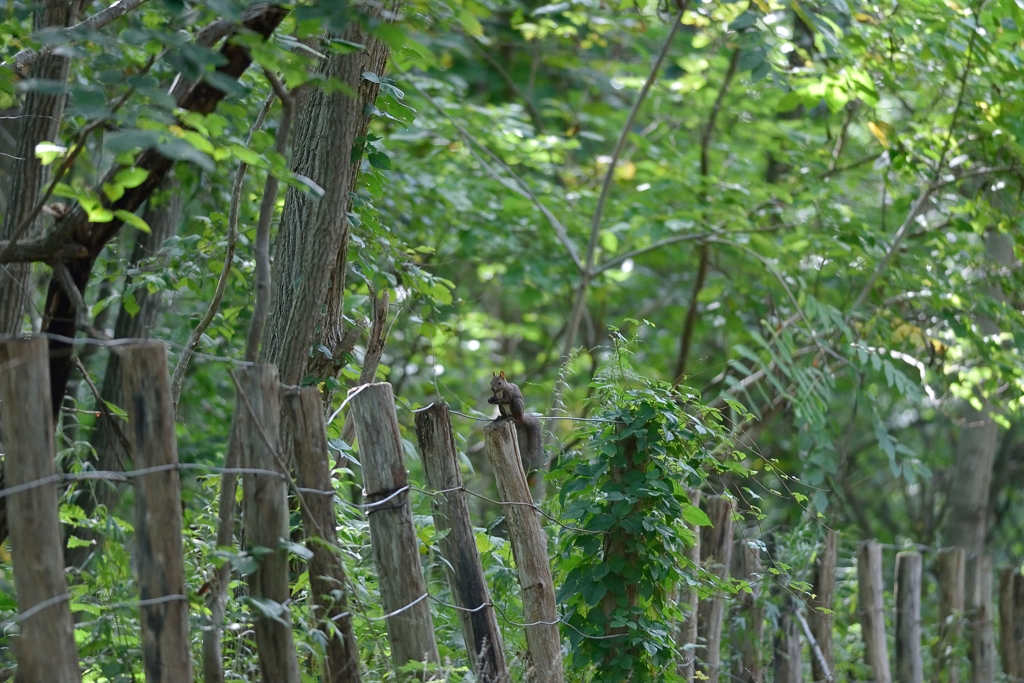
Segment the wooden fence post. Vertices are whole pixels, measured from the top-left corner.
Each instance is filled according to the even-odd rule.
[[[774,683],[802,683],[802,663],[801,659],[802,647],[800,637],[800,627],[796,614],[797,606],[796,599],[787,593],[783,595],[783,604],[781,608],[778,628],[774,637],[773,667],[774,671]]]
[[[832,629],[833,621],[832,613],[838,553],[837,534],[832,530],[826,530],[824,541],[814,565],[811,584],[815,598],[807,601],[808,613],[807,618],[809,629],[820,650],[821,660],[816,656],[811,658],[813,677],[816,681],[834,680],[835,666],[834,662]]]
[[[1004,671],[1010,681],[1024,679],[1024,576],[1021,575],[1019,565],[1000,571],[1000,648]]]
[[[882,573],[882,559],[881,546],[874,540],[862,542],[857,553],[858,597],[858,610],[862,626],[862,633],[865,644],[865,662],[872,669],[875,683],[892,683],[892,679],[888,656],[883,603],[884,589]]]
[[[1011,635],[1011,646],[1015,652],[1015,658],[1019,667],[1024,668],[1024,577],[1019,572],[1019,566],[1014,573],[1013,586],[1013,615]],[[1019,671],[1018,678],[1024,678],[1024,671]]]
[[[728,576],[731,560],[733,537],[733,501],[717,496],[708,496],[703,499],[705,511],[713,525],[701,527],[701,564],[712,574],[721,580]],[[704,657],[698,657],[698,667],[707,677],[710,683],[718,683],[721,660],[720,646],[725,610],[724,597],[714,596],[699,601],[698,616],[698,639],[705,643],[706,649]]]
[[[243,505],[246,528],[245,549],[262,548],[259,566],[249,578],[250,599],[255,605],[255,632],[259,662],[264,682],[299,683],[300,679],[296,652],[292,633],[290,612],[286,604],[290,597],[288,556],[281,543],[289,538],[286,472],[280,461],[279,435],[280,431],[279,384],[277,367],[269,364],[260,364],[237,370],[238,394],[236,407],[242,467],[267,470],[278,474],[243,474]]]
[[[506,683],[510,680],[501,635],[487,586],[482,564],[477,548],[458,461],[448,405],[442,400],[416,413],[415,419],[417,438],[428,484],[435,493],[432,502],[435,526],[441,537],[439,544],[452,594],[457,606],[469,611],[458,611],[465,641],[477,680],[483,683]]]
[[[348,607],[346,576],[340,560],[331,549],[338,546],[334,505],[334,492],[330,472],[325,423],[319,390],[312,386],[285,393],[283,415],[289,426],[284,431],[291,435],[298,485],[303,491],[303,530],[311,554],[308,571],[315,613],[320,620],[327,640],[326,655],[327,683],[360,683],[361,676],[358,648]]]
[[[679,598],[680,606],[687,610],[686,620],[680,625],[677,637],[677,641],[683,658],[678,668],[679,675],[684,678],[686,683],[693,683],[695,670],[698,634],[698,617],[699,595],[696,587],[685,586],[680,589]],[[700,528],[696,523],[692,523],[687,526],[694,533],[695,539],[694,545],[687,549],[687,558],[692,562],[694,567],[700,567]],[[698,489],[688,489],[687,494],[691,505],[700,506],[702,492]]]
[[[962,623],[964,611],[965,550],[961,548],[945,548],[938,551],[936,558],[936,570],[939,592],[939,636],[934,655],[932,683],[959,683],[959,659],[956,655],[956,647],[962,636]]]
[[[0,341],[0,414],[6,451],[4,464],[7,492],[23,485],[27,488],[8,495],[1,503],[6,503],[20,627],[17,649],[18,679],[25,682],[80,683],[81,677],[69,603],[70,598],[64,571],[63,547],[59,522],[57,483],[47,343],[41,336],[35,338]]]
[[[999,592],[1000,636],[1000,655],[1004,672],[1011,681],[1020,677],[1020,669],[1014,640],[1015,608],[1014,600],[1015,576],[1019,574],[1019,567],[1009,567],[1000,571]]]
[[[561,683],[564,678],[553,582],[549,563],[546,540],[540,525],[518,451],[517,437],[510,421],[487,423],[483,428],[486,452],[496,478],[499,495],[502,501],[511,545],[517,568],[521,589],[524,614],[527,624],[526,637],[534,671],[534,680],[538,683]]]
[[[923,665],[921,653],[921,594],[922,560],[920,553],[913,551],[905,551],[897,554],[895,576],[895,659],[897,683],[923,683]]]
[[[141,600],[154,602],[140,606],[143,664],[147,683],[192,681],[188,616],[189,605],[185,590],[182,532],[183,525],[173,404],[170,393],[166,351],[163,344],[157,342],[128,347],[121,356],[123,393],[129,418],[128,438],[132,449],[131,457],[136,471],[165,466],[174,468],[135,477],[136,558]]]
[[[373,554],[377,569],[383,606],[389,615],[386,620],[394,665],[400,667],[409,662],[440,663],[419,553],[418,545],[408,492],[408,482],[392,388],[388,382],[364,385],[352,396],[349,419],[354,421],[361,463],[366,502],[374,507],[367,509]]]
[[[746,628],[737,634],[733,641],[739,640],[740,659],[734,677],[742,683],[762,683],[764,674],[763,665],[764,609],[759,600],[761,588],[759,551],[751,547],[745,539],[741,538],[734,542],[731,573],[732,577],[747,580],[752,589],[752,593],[740,592],[736,598],[736,608],[742,615],[742,620],[746,622]]]
[[[994,680],[995,670],[995,648],[992,618],[992,558],[988,554],[967,558],[965,577],[974,577],[972,584],[967,592],[970,602],[969,606],[971,638],[969,648],[969,655],[972,665],[972,683],[990,683]]]

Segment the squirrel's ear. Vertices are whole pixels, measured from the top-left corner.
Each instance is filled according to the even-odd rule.
[[[492,377],[496,377],[497,376],[492,370]]]
[[[505,379],[505,374],[503,370],[501,370],[499,375],[501,379]]]

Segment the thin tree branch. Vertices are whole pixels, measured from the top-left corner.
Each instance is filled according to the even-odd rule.
[[[542,118],[533,101],[522,92],[508,73],[500,63],[471,36],[467,36],[467,40],[469,40],[476,50],[498,74],[506,85],[518,98],[522,100],[532,121],[536,134],[543,134],[544,127]]]
[[[105,9],[74,25],[63,29],[63,33],[69,37],[73,37],[77,32],[85,30],[96,30],[104,27],[146,2],[148,0],[120,0]],[[12,69],[17,73],[23,73],[38,59],[51,53],[55,46],[50,43],[37,50],[30,48],[26,48],[20,51],[4,65]]]
[[[258,361],[260,344],[270,305],[271,289],[270,254],[270,229],[278,194],[279,180],[273,172],[268,171],[261,202],[259,217],[256,230],[255,247],[256,266],[255,271],[255,302],[247,336],[244,359],[254,363]],[[274,74],[264,68],[264,73],[282,104],[282,115],[276,135],[274,151],[283,158],[287,152],[289,133],[293,116],[293,99],[284,86]]]
[[[460,125],[435,99],[410,80],[408,84],[436,110],[447,119],[459,134],[486,171],[493,179],[507,189],[531,201],[548,222],[567,251],[579,271],[583,272],[583,265],[575,246],[569,238],[566,229],[554,214],[536,196],[523,179],[518,176],[502,159]],[[503,177],[492,169],[489,164],[472,151],[474,147],[482,151],[503,169],[515,182]]]
[[[692,336],[696,324],[698,300],[707,275],[709,260],[709,249],[707,243],[701,245],[699,255],[699,265],[681,335],[679,352],[674,372],[674,382],[680,382],[685,372],[692,341]]]
[[[203,334],[215,317],[227,285],[237,244],[238,230],[238,216],[244,179],[248,166],[245,162],[240,162],[234,181],[229,208],[227,243],[223,265],[215,291],[206,313],[189,337],[179,359],[172,376],[171,387],[172,402],[176,409],[179,401],[184,375],[191,357],[198,346]],[[254,133],[262,128],[276,97],[275,92],[270,92],[249,131],[245,145],[249,147]]]
[[[699,264],[680,339],[680,347],[674,374],[674,382],[680,382],[685,372],[692,342],[692,338],[697,319],[697,309],[699,296],[704,286],[710,257],[709,247],[706,243],[701,245],[699,252]],[[741,51],[738,47],[733,52],[727,71],[720,87],[701,138],[700,163],[700,173],[705,182],[710,173],[709,151],[716,121],[729,86],[737,70]]]
[[[726,73],[709,116],[708,122],[705,127],[701,141],[700,172],[705,177],[709,175],[709,149],[715,126],[716,121],[729,86],[738,68],[738,62],[742,51],[738,47],[733,53]]]
[[[689,1],[685,0],[681,4],[678,14],[674,17],[669,33],[664,42],[628,116],[613,151],[593,216],[590,235],[587,247],[585,262],[576,294],[576,300],[570,319],[562,354],[563,360],[569,357],[575,343],[590,282],[592,278],[598,237],[605,207],[616,167],[639,110],[651,89],[663,62],[667,56],[674,37],[682,24],[682,18]]]
[[[894,236],[883,258],[878,264],[859,294],[852,307],[851,312],[857,311],[866,299],[878,278],[885,269],[898,248],[902,240],[934,190],[935,185],[929,185],[918,197],[912,205],[904,221]]]
[[[849,126],[851,125],[857,106],[857,102],[850,102],[846,108],[846,114],[843,121],[840,132],[833,150],[828,168],[824,175],[824,179],[828,179],[836,170],[837,164],[844,148],[848,136]]]

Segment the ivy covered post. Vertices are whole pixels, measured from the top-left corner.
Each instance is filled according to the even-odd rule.
[[[708,577],[689,554],[697,542],[695,527],[707,527],[710,521],[686,488],[699,486],[715,463],[706,445],[724,440],[717,415],[690,396],[684,410],[677,405],[678,397],[668,385],[652,384],[626,390],[610,385],[595,393],[595,400],[608,407],[580,429],[587,441],[582,454],[552,476],[567,478],[561,489],[562,518],[570,527],[560,533],[562,562],[567,571],[559,596],[565,605],[573,670],[590,665],[599,670],[594,679],[607,683],[622,681],[661,681],[683,669],[694,649],[685,647],[693,637],[679,627],[690,588]],[[730,592],[729,583],[714,580],[715,591]]]

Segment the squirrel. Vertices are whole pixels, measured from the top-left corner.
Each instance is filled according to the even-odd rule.
[[[519,387],[506,379],[504,371],[497,375],[493,375],[489,386],[493,394],[488,400],[488,404],[498,404],[500,417],[496,419],[510,419],[514,421],[519,449],[524,471],[528,474],[533,470],[542,468],[546,463],[546,456],[543,449],[541,426],[538,418],[525,410],[523,395]]]

